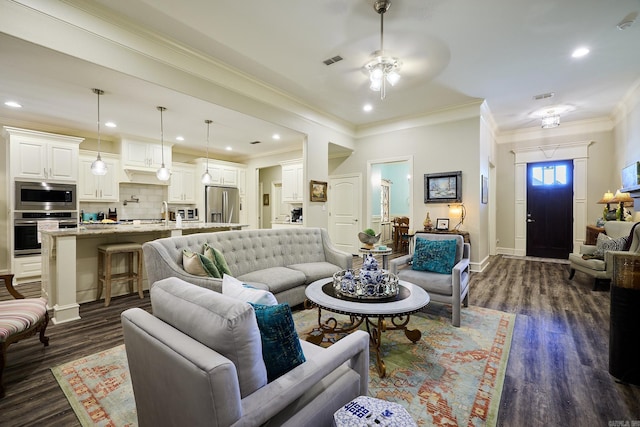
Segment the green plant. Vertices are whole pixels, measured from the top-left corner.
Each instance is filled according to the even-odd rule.
[[[364,233],[370,236],[371,236],[375,237],[376,235],[375,231],[373,229],[369,228],[365,230],[364,229]]]

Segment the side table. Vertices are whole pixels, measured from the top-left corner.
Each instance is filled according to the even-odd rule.
[[[383,249],[373,249],[359,248],[359,253],[363,254],[363,262],[368,254],[377,255],[382,255],[382,268],[388,271],[388,256],[393,252],[391,248]]]
[[[595,225],[587,225],[586,228],[586,233],[585,240],[584,244],[589,245],[596,245],[597,241],[597,236],[601,233],[605,233],[604,227],[599,227]]]

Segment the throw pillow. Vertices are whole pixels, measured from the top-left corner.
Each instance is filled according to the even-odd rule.
[[[257,289],[243,283],[237,279],[227,274],[224,274],[222,284],[222,294],[246,302],[270,306],[279,304],[271,292],[265,290]]]
[[[204,255],[189,251],[188,249],[183,249],[183,267],[188,273],[199,276],[207,276],[220,278],[221,277],[214,263],[212,262],[206,257]]]
[[[414,252],[412,267],[413,270],[428,271],[444,274],[452,274],[452,269],[455,263],[456,247],[456,240],[451,239],[443,240],[429,240],[417,237]]]
[[[232,274],[225,259],[221,251],[211,246],[207,243],[205,243],[203,252],[206,257],[213,261],[217,269],[221,275],[228,274]]]
[[[623,250],[628,240],[628,236],[624,236],[616,239],[613,239],[606,234],[600,233],[597,238],[596,245],[596,251],[591,255],[595,258],[604,259],[606,252],[611,251],[619,251]]]
[[[306,361],[305,357],[302,350],[293,320],[291,310],[288,304],[281,304],[273,306],[269,306],[251,303],[254,309],[258,325],[261,335],[263,359],[266,365],[268,382],[271,382]]]

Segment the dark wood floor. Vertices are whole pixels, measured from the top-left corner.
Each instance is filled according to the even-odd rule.
[[[498,257],[493,257],[485,272],[472,274],[470,304],[515,313],[517,317],[498,421],[500,426],[611,426],[614,421],[628,422],[628,426],[640,424],[640,387],[620,384],[608,374],[609,292],[592,292],[592,280],[579,273],[569,282],[567,265]],[[105,308],[102,303],[82,304],[80,311],[82,320],[62,325],[49,325],[50,346],[45,349],[35,337],[10,346],[4,381],[7,396],[0,401],[0,426],[78,426],[78,421],[50,371],[51,367],[123,343],[119,317],[122,310],[136,306],[150,310],[148,295],[143,301],[135,296],[114,298],[110,307]],[[32,295],[38,294],[39,285],[21,285],[20,290]],[[0,300],[9,298],[3,288],[0,292]]]

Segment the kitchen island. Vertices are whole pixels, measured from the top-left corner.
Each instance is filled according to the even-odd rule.
[[[95,301],[97,294],[97,276],[98,254],[97,247],[102,244],[130,242],[143,243],[160,238],[199,233],[242,229],[246,224],[185,222],[178,228],[175,223],[109,224],[98,224],[80,225],[77,229],[41,230],[42,262],[42,296],[47,298],[49,306],[53,309],[52,321],[56,324],[63,323],[79,319],[79,303]],[[117,296],[128,292],[127,284],[114,284],[112,295]],[[114,273],[124,268],[124,260],[119,264],[114,266]],[[148,289],[149,285],[146,280],[147,273],[143,271],[143,287]]]

